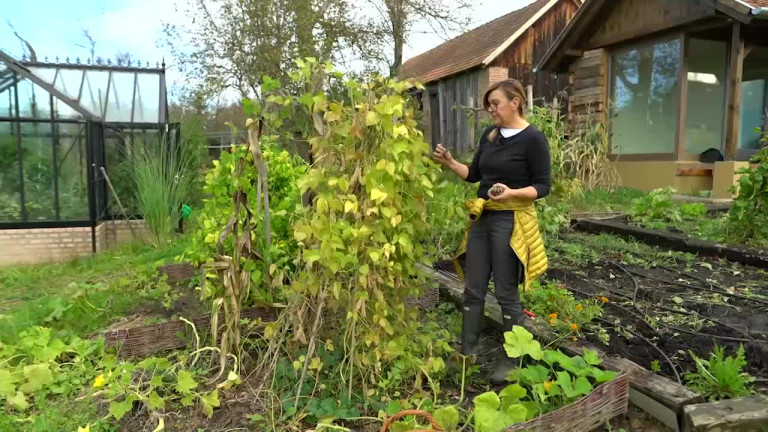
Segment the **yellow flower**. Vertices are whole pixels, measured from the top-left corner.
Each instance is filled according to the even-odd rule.
[[[556,322],[556,320],[552,319],[547,322],[551,325],[554,325]]]
[[[543,386],[545,390],[547,393],[550,392],[552,384],[552,382],[550,381],[545,381],[543,384]]]
[[[582,304],[577,304],[575,308],[578,311],[582,310],[583,308]]]
[[[105,379],[104,374],[100,374],[102,375],[97,376],[94,381],[93,384],[93,388],[97,388],[102,387],[105,383]]]
[[[602,302],[605,303],[609,302],[609,299],[605,297],[601,297]]]
[[[84,427],[78,427],[78,428],[77,432],[90,432],[90,426],[89,424]]]
[[[574,336],[573,338],[572,336],[572,341],[577,341],[578,339],[578,338]]]
[[[570,324],[572,325],[570,326],[572,330],[578,330],[579,328],[579,326],[577,324],[573,323],[574,324]]]

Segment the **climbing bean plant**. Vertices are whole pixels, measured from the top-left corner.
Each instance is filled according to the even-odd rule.
[[[264,95],[264,103],[252,110],[263,116],[268,124],[282,124],[283,117],[301,112],[308,120],[304,133],[310,143],[314,162],[300,181],[301,190],[312,192],[312,203],[297,216],[293,236],[298,243],[297,272],[290,285],[291,295],[279,321],[266,326],[264,334],[271,347],[264,359],[265,365],[274,367],[284,352],[303,352],[294,362],[298,377],[294,410],[305,400],[304,382],[316,380],[324,368],[315,347],[332,339],[343,352],[342,360],[332,373],[340,380],[324,382],[324,387],[335,384],[349,398],[360,391],[370,401],[387,391],[381,383],[393,378],[395,368],[398,383],[423,381],[433,383],[432,376],[445,368],[439,355],[449,350],[448,344],[432,337],[418,338],[416,311],[406,307],[407,296],[417,296],[425,282],[417,273],[417,263],[426,259],[422,243],[428,232],[425,200],[432,195],[438,170],[430,158],[430,148],[417,128],[415,103],[407,93],[412,84],[378,77],[365,84],[349,79],[329,66],[308,58],[292,76],[291,88],[309,89],[300,96],[291,95],[270,81],[270,91]],[[332,97],[322,90],[331,87],[344,89]]]

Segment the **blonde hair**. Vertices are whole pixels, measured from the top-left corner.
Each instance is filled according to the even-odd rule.
[[[489,98],[491,93],[497,90],[501,90],[505,95],[509,101],[518,98],[519,102],[518,112],[521,117],[525,117],[525,108],[527,101],[526,92],[521,82],[512,78],[500,81],[493,84],[487,89],[483,97],[483,104],[485,109],[489,111],[490,105]],[[489,141],[496,141],[499,135],[499,128],[497,126],[489,133],[488,137]]]

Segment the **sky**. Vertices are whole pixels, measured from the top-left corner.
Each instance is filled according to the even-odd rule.
[[[175,69],[169,47],[164,45],[163,23],[183,24],[187,18],[176,6],[180,0],[29,0],[0,0],[0,3],[13,3],[10,7],[3,5],[0,24],[0,49],[19,59],[24,50],[8,24],[12,24],[22,37],[28,40],[37,52],[38,60],[46,57],[52,62],[57,55],[61,61],[68,56],[72,61],[79,56],[83,62],[89,55],[89,49],[77,45],[87,45],[87,40],[83,36],[83,29],[87,29],[96,41],[96,55],[113,59],[117,52],[130,52],[134,59],[153,64],[166,59],[168,85],[172,93],[183,81],[183,76]],[[477,0],[470,14],[472,21],[471,28],[484,23],[529,4],[533,0]],[[425,26],[421,25],[414,28],[415,33],[403,52],[405,60],[440,45],[445,40]],[[365,1],[359,0],[362,6]]]

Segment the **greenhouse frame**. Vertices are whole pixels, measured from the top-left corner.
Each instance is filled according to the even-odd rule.
[[[179,140],[178,125],[168,123],[165,65],[138,65],[82,64],[78,61],[48,62],[17,60],[0,50],[0,251],[0,265],[29,261],[24,255],[33,254],[32,262],[62,260],[108,248],[116,239],[119,224],[133,232],[137,213],[130,197],[130,179],[124,165],[126,154],[138,145]]]

